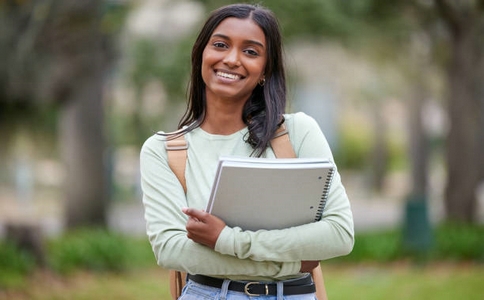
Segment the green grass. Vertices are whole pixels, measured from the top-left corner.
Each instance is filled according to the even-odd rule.
[[[443,263],[428,264],[422,267],[411,264],[400,264],[361,264],[338,266],[339,265],[323,266],[329,299],[336,299],[340,300],[349,299],[370,299],[374,300],[383,299],[397,300],[401,299],[424,300],[447,300],[460,299],[473,300],[483,299],[482,286],[484,279],[484,267],[480,265],[474,265]]]

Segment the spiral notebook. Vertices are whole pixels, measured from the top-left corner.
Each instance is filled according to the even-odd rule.
[[[228,226],[233,227],[238,226],[245,230],[274,229],[283,229],[321,220],[335,169],[334,164],[328,160],[324,159],[290,158],[282,159],[221,157],[218,166],[206,211],[224,220]]]

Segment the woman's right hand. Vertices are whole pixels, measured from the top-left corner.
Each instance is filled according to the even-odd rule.
[[[212,249],[214,249],[217,240],[221,232],[226,226],[225,222],[219,218],[204,211],[199,210],[192,208],[183,208],[182,210],[185,214],[189,216],[186,227],[187,231],[187,237],[192,240],[200,244],[207,246]]]
[[[301,265],[300,272],[305,273],[310,272],[314,269],[319,265],[320,261],[301,261]]]

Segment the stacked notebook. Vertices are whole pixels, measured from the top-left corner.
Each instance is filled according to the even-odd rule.
[[[230,227],[240,227],[245,230],[274,229],[281,229],[300,225],[321,220],[335,169],[334,164],[328,160],[324,159],[293,158],[283,159],[221,157],[219,163],[206,211],[221,218]]]

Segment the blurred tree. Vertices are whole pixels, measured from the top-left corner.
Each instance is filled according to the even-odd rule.
[[[66,168],[65,186],[66,220],[68,228],[86,225],[105,225],[108,200],[108,184],[105,157],[106,142],[104,134],[104,113],[102,99],[106,73],[112,61],[113,52],[111,36],[120,20],[105,12],[114,8],[114,3],[92,0],[81,1],[71,0],[38,0],[36,1],[4,1],[0,2],[1,38],[2,63],[0,65],[0,112],[9,112],[10,120],[20,117],[27,111],[35,111],[47,106],[59,108],[59,144],[62,158]]]
[[[446,211],[448,218],[453,221],[466,222],[475,222],[477,215],[477,192],[479,184],[484,180],[484,95],[483,91],[484,65],[484,0],[463,0],[459,1],[443,0],[435,0],[437,10],[441,18],[448,29],[450,54],[446,62],[448,66],[448,91],[447,100],[450,125],[446,144],[448,177],[445,195]]]
[[[186,89],[190,70],[190,63],[191,46],[194,38],[191,36],[187,36],[178,41],[154,41],[146,39],[137,40],[130,46],[133,63],[127,71],[127,79],[133,86],[135,99],[142,100],[145,88],[152,80],[162,82],[165,89],[167,100],[163,111],[167,112],[161,120],[157,115],[154,120],[144,113],[142,105],[138,105],[132,114],[129,119],[130,125],[127,129],[131,131],[131,134],[119,139],[121,143],[125,143],[138,145],[142,145],[147,135],[155,131],[153,124],[158,124],[168,118],[167,114],[171,114],[176,111],[179,104],[184,102]],[[168,126],[160,126],[163,128],[168,128]]]

